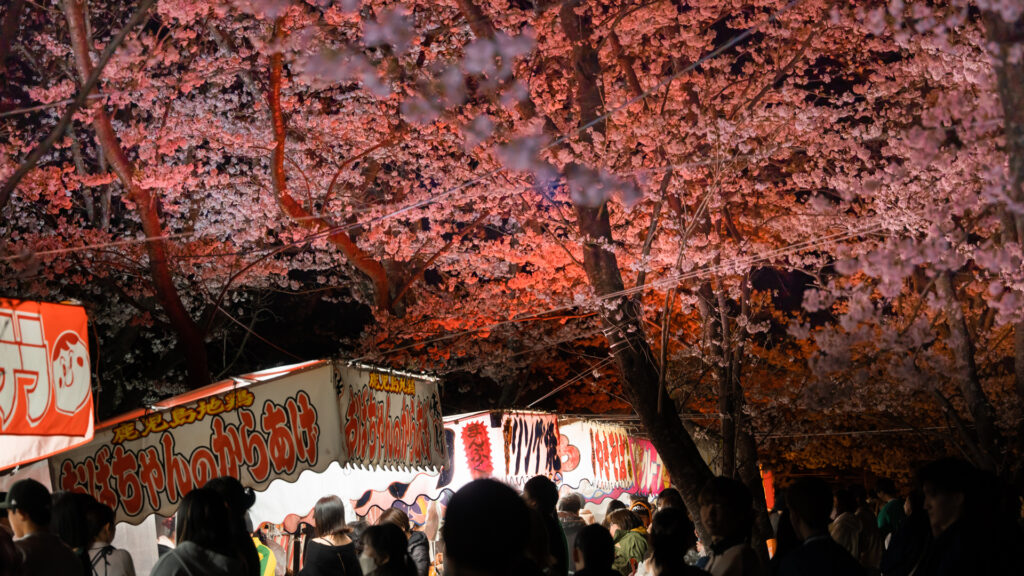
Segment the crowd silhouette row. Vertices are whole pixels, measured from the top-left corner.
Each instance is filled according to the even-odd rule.
[[[716,476],[698,491],[689,491],[704,534],[701,543],[680,491],[668,487],[651,503],[642,497],[609,501],[600,524],[578,493],[561,494],[548,477],[531,478],[520,493],[497,480],[477,479],[457,491],[449,500],[434,555],[425,533],[411,528],[408,516],[399,509],[386,510],[372,526],[363,522],[347,523],[343,501],[335,495],[319,499],[313,511],[313,524],[303,540],[299,576],[631,576],[667,576],[709,574],[716,576],[890,576],[1003,575],[1024,574],[1021,498],[1005,484],[960,460],[943,458],[920,469],[914,491],[902,497],[891,481],[880,480],[871,494],[862,486],[834,488],[818,477],[798,477],[787,486],[770,518],[758,517],[750,490],[739,480]],[[111,545],[115,533],[114,510],[83,493],[53,494],[35,480],[21,480],[2,498],[7,517],[0,528],[0,576],[70,575],[135,576],[131,556]],[[177,510],[173,545],[165,541],[152,576],[261,576],[290,573],[287,566],[274,566],[274,545],[246,520],[256,496],[234,478],[222,477],[186,494]]]

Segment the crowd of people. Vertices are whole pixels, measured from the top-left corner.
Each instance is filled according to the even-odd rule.
[[[903,497],[890,480],[879,480],[871,494],[863,486],[833,487],[818,477],[799,477],[787,486],[771,518],[772,534],[757,533],[754,501],[748,487],[735,478],[715,477],[693,494],[702,540],[679,491],[667,487],[652,503],[639,496],[608,502],[600,524],[578,493],[561,494],[550,478],[539,476],[527,481],[521,493],[496,480],[477,479],[456,492],[449,501],[438,541],[439,555],[433,563],[428,537],[412,527],[408,516],[398,508],[385,511],[372,526],[363,521],[347,523],[344,503],[335,495],[319,499],[301,546],[302,566],[297,576],[629,576],[668,576],[709,574],[715,576],[931,576],[1024,574],[1021,499],[992,477],[957,459],[942,459],[921,468],[916,489]],[[32,479],[16,482],[2,499],[6,523],[0,523],[0,576],[70,575],[135,576],[131,555],[112,546],[115,530],[114,511],[85,493],[54,493]],[[175,516],[173,541],[167,537],[152,576],[256,576],[291,573],[285,566],[275,566],[271,545],[247,519],[256,496],[236,479],[222,476],[185,495]],[[769,557],[767,541],[775,544]]]

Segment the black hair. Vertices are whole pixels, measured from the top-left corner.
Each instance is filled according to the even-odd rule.
[[[216,492],[206,488],[199,488],[191,491],[184,496],[179,507],[176,520],[177,526],[176,540],[179,545],[184,542],[192,542],[202,548],[230,556],[234,555],[231,539],[232,530],[226,501]]]
[[[684,557],[689,550],[696,543],[695,526],[683,508],[665,508],[654,515],[650,527],[648,539],[655,564],[664,570],[681,569],[685,564]]]
[[[453,495],[448,505],[442,532],[446,555],[462,569],[504,574],[515,574],[515,565],[523,559],[531,526],[529,508],[513,489],[497,481],[489,479],[478,479],[467,484]]]
[[[862,485],[858,484],[853,484],[847,488],[851,495],[854,499],[857,506],[858,507],[863,504],[866,500],[867,496],[867,491]]]
[[[606,517],[616,510],[621,509],[626,509],[627,507],[625,503],[620,500],[616,499],[612,499],[607,504],[605,513]]]
[[[741,481],[728,477],[718,476],[710,479],[703,487],[698,497],[699,504],[717,503],[721,505],[734,520],[734,526],[738,533],[727,535],[731,537],[744,537],[749,534],[754,520],[753,500],[750,490]]]
[[[53,495],[52,516],[50,524],[51,531],[57,535],[66,544],[73,549],[78,550],[87,548],[92,541],[92,537],[87,520],[86,512],[97,502],[91,494],[72,492],[59,492]]]
[[[244,487],[238,479],[230,476],[223,476],[210,480],[204,487],[217,492],[224,500],[233,514],[241,516],[245,515],[246,511],[254,505],[256,499],[255,494],[251,488]]]
[[[574,548],[579,550],[583,558],[585,568],[589,572],[609,571],[614,560],[615,552],[613,538],[607,529],[596,524],[583,527],[577,534],[574,543]]]
[[[416,570],[407,551],[408,542],[404,531],[395,524],[388,522],[384,522],[366,528],[362,536],[363,546],[372,548],[378,555],[387,557],[386,569],[377,571],[393,575],[408,576],[415,576]]]
[[[316,528],[316,535],[320,537],[349,533],[352,530],[346,524],[344,504],[338,496],[334,495],[329,495],[319,499],[315,505],[313,515]]]
[[[841,514],[845,512],[854,513],[857,508],[857,502],[851,490],[843,488],[836,491],[834,496],[836,513]]]
[[[681,508],[686,507],[680,492],[675,487],[669,487],[658,493],[657,502],[661,507],[677,507]]]
[[[876,490],[879,494],[884,493],[896,496],[898,493],[895,486],[893,481],[888,478],[879,478],[876,483]]]
[[[114,524],[115,520],[115,512],[111,507],[95,500],[85,511],[85,516],[89,537],[90,543],[95,542],[98,537],[100,532],[108,525]]]
[[[826,482],[818,478],[799,478],[790,485],[787,490],[787,505],[791,514],[796,516],[814,530],[822,530],[828,526],[833,505],[833,499],[832,490]]]
[[[978,475],[976,469],[970,464],[963,460],[955,458],[943,458],[930,463],[921,468],[918,474],[919,481],[921,486],[930,485],[936,490],[949,493],[962,493],[966,496],[971,496],[978,482]]]
[[[539,512],[546,516],[554,513],[558,499],[558,490],[556,485],[546,476],[535,476],[524,484],[523,492],[534,504]]]
[[[583,506],[582,498],[577,494],[569,494],[558,501],[557,510],[574,514],[578,514]]]

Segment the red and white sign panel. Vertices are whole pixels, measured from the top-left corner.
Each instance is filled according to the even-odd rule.
[[[91,428],[93,416],[86,315],[83,308],[75,306],[0,299],[0,435],[59,435],[82,436]]]
[[[344,460],[332,365],[327,362],[313,362],[252,374],[237,382],[229,379],[158,404],[159,411],[133,413],[102,425],[93,442],[49,459],[55,489],[89,493],[115,510],[117,521],[138,524],[154,512],[170,516],[184,495],[217,476],[236,476],[245,485],[261,490],[277,478],[293,482],[304,470],[323,471],[331,462]]]

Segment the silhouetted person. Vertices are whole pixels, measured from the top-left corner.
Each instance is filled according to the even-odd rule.
[[[856,516],[856,503],[851,493],[845,489],[838,489],[833,496],[836,517],[829,526],[829,534],[834,540],[850,553],[852,557],[859,560],[861,551],[860,544],[862,528],[860,521]]]
[[[595,525],[586,526],[579,531],[575,540],[573,550],[573,558],[576,568],[575,576],[620,576],[620,573],[612,568],[615,555],[614,541],[610,533],[603,526]]]
[[[899,527],[906,518],[903,509],[903,502],[891,479],[883,478],[878,480],[876,487],[880,500],[884,503],[877,516],[877,524],[884,542],[888,545],[889,538]]]
[[[224,499],[228,507],[231,533],[230,537],[237,554],[244,564],[247,576],[260,576],[260,567],[259,556],[254,542],[251,537],[252,527],[249,522],[247,512],[255,502],[255,493],[249,488],[244,488],[238,479],[228,476],[222,476],[209,481],[205,487],[218,493]]]
[[[424,533],[412,530],[408,515],[404,512],[396,508],[390,508],[384,512],[378,520],[378,524],[388,522],[400,528],[407,539],[407,552],[415,567],[417,576],[427,576],[430,565],[430,558],[429,543]]]
[[[523,495],[527,504],[541,515],[547,535],[548,550],[555,562],[545,572],[550,576],[567,576],[569,568],[568,559],[568,548],[566,538],[558,521],[556,506],[558,502],[558,491],[556,485],[548,478],[544,476],[535,476],[526,482],[523,491]]]
[[[134,564],[131,556],[127,550],[117,549],[111,544],[116,533],[115,514],[111,507],[94,500],[85,513],[88,528],[91,535],[91,541],[87,551],[90,568],[89,573],[95,576],[135,576]]]
[[[355,551],[355,544],[349,536],[351,529],[346,523],[343,501],[337,496],[331,495],[319,499],[314,507],[315,538],[309,539],[305,547],[303,569],[299,572],[299,576],[363,576],[360,566],[359,558]]]
[[[658,510],[671,507],[686,508],[682,497],[679,491],[672,486],[661,491],[656,499],[656,503]]]
[[[654,576],[690,576],[707,575],[703,570],[685,564],[685,555],[696,543],[696,538],[694,525],[683,508],[666,508],[655,513],[650,526],[649,539],[653,572]]]
[[[537,576],[542,572],[525,557],[530,527],[530,511],[524,501],[508,486],[490,479],[479,479],[468,483],[453,495],[448,505],[444,524],[441,531],[445,550],[445,576]]]
[[[561,498],[558,503],[557,510],[558,519],[567,543],[569,550],[573,550],[575,546],[575,540],[580,531],[587,525],[579,513],[582,507],[583,501],[582,497],[577,494],[570,494]],[[569,560],[571,570],[576,570],[571,554]]]
[[[416,576],[416,567],[408,553],[408,541],[403,530],[391,522],[384,522],[367,528],[362,536],[363,544],[363,550],[359,558],[361,570],[365,576]]]
[[[245,567],[237,555],[232,541],[231,524],[227,505],[219,494],[206,488],[198,488],[186,494],[180,503],[176,518],[176,547],[160,557],[152,571],[150,576],[246,576]]]
[[[899,528],[891,536],[889,545],[883,553],[880,568],[882,573],[886,576],[908,576],[913,573],[922,558],[927,545],[931,539],[931,528],[927,512],[924,508],[924,494],[919,490],[913,490],[906,500],[905,507],[906,518]]]
[[[765,571],[757,555],[749,543],[754,517],[752,494],[743,483],[735,479],[719,476],[708,481],[699,494],[700,514],[702,522],[711,535],[708,562],[702,567],[714,576],[761,576]]]
[[[639,517],[631,511],[626,509],[619,509],[611,513],[607,518],[609,529],[615,544],[615,557],[612,567],[618,571],[624,576],[629,576],[644,559],[648,549],[648,543],[646,537],[646,532]]]
[[[23,479],[12,485],[1,507],[6,510],[7,516],[12,528],[14,545],[20,550],[23,560],[20,576],[77,575],[83,573],[83,564],[68,545],[57,536],[49,531],[52,509],[52,500],[49,491],[40,483],[31,479]]]
[[[848,489],[855,502],[856,508],[854,514],[860,522],[861,528],[859,547],[860,554],[858,559],[868,575],[878,574],[881,558],[884,548],[883,536],[877,526],[877,519],[869,507],[867,501],[867,492],[862,485],[853,485]]]
[[[88,576],[92,574],[88,552],[92,539],[87,520],[86,511],[97,502],[91,494],[62,491],[52,494],[52,510],[50,530],[69,546],[78,558],[81,565],[79,575]]]
[[[830,487],[824,481],[814,478],[802,478],[795,481],[787,490],[787,502],[791,525],[802,544],[782,558],[779,572],[780,576],[817,576],[821,575],[842,576],[860,576],[862,572],[860,565],[847,551],[830,537],[828,530],[833,503],[833,496]]]

